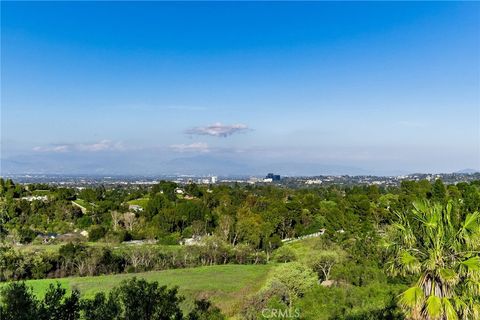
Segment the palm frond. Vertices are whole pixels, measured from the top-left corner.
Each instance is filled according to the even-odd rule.
[[[421,265],[417,258],[408,252],[404,251],[400,253],[400,262],[402,267],[407,271],[411,273],[415,273],[420,271]]]
[[[436,296],[432,295],[427,298],[426,303],[426,313],[430,319],[440,319],[443,313],[442,301],[441,298],[440,298]]]
[[[444,312],[444,314],[446,318],[446,320],[458,320],[458,315],[454,307],[448,298],[443,298],[442,300]]]
[[[461,264],[467,267],[468,271],[480,271],[480,256],[475,256],[473,257],[461,262]]]
[[[401,306],[414,309],[415,308],[421,306],[425,298],[424,292],[423,291],[420,287],[416,286],[415,286],[408,289],[401,294],[400,301],[399,301]]]

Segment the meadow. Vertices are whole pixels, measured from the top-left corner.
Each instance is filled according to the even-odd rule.
[[[146,208],[148,203],[150,199],[149,197],[142,197],[144,198],[140,198],[128,201],[127,203],[130,205],[137,205],[145,209]]]
[[[178,286],[180,295],[184,296],[185,300],[182,304],[182,309],[191,310],[194,299],[207,298],[220,308],[225,315],[232,316],[240,311],[246,297],[258,291],[263,285],[273,265],[217,265],[213,266],[158,271],[130,274],[121,274],[90,277],[72,277],[57,279],[26,280],[27,285],[31,286],[35,295],[42,297],[50,284],[58,282],[69,291],[73,289],[78,289],[83,297],[91,298],[98,292],[107,292],[124,280],[133,277],[143,278],[149,281],[156,281],[169,287]]]

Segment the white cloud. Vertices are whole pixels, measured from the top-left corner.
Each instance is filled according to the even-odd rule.
[[[103,140],[94,143],[64,144],[57,144],[46,146],[38,146],[33,148],[33,151],[40,152],[49,152],[58,153],[78,151],[83,152],[89,152],[112,151],[121,151],[126,149],[124,145],[120,142],[113,142],[109,140]]]
[[[94,152],[101,151],[118,151],[125,150],[125,148],[121,142],[113,142],[109,140],[103,140],[98,142],[90,144],[80,144],[76,145],[76,149],[80,151]]]
[[[207,143],[199,142],[196,143],[188,144],[175,144],[170,146],[170,149],[176,152],[182,153],[187,152],[195,152],[204,153],[211,152]]]
[[[201,127],[197,127],[189,129],[185,131],[186,134],[195,135],[206,135],[220,137],[227,137],[234,134],[248,131],[249,129],[247,125],[243,124],[224,125],[220,123],[215,123],[209,126]]]
[[[70,150],[70,146],[68,145],[53,145],[51,146],[38,146],[33,148],[34,151],[39,152],[55,152],[57,153],[66,152]]]

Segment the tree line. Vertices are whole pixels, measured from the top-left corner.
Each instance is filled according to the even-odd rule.
[[[109,274],[151,271],[232,263],[237,264],[267,264],[267,258],[265,253],[243,244],[233,246],[214,236],[204,237],[199,245],[187,246],[166,250],[164,246],[148,245],[135,246],[118,249],[114,249],[108,246],[104,247],[90,246],[80,242],[73,242],[62,245],[57,251],[43,250],[34,251],[28,250],[19,250],[7,245],[0,245],[0,281],[52,278],[60,278],[70,276],[93,276]]]
[[[78,290],[73,290],[69,295],[59,283],[50,285],[42,299],[38,299],[29,287],[23,282],[13,282],[0,290],[0,318],[6,320],[184,320],[221,320],[225,319],[218,308],[214,307],[208,300],[195,300],[195,308],[184,316],[180,305],[184,298],[178,295],[178,287],[169,288],[159,285],[157,281],[151,282],[141,279],[132,278],[124,281],[117,287],[113,288],[109,293],[99,292],[92,298],[82,298]]]
[[[428,181],[403,181],[400,187],[381,188],[375,185],[347,187],[333,186],[325,188],[305,189],[278,188],[271,186],[248,186],[235,185],[199,186],[193,183],[183,186],[165,180],[150,188],[138,187],[121,188],[113,187],[107,189],[103,186],[81,189],[32,184],[28,185],[15,184],[11,179],[0,179],[0,237],[8,242],[28,244],[36,240],[37,235],[52,233],[62,234],[76,230],[86,230],[90,241],[118,242],[135,239],[155,239],[164,244],[178,244],[181,239],[194,236],[215,235],[234,246],[243,243],[267,253],[281,245],[281,240],[316,232],[323,228],[332,233],[338,230],[357,232],[369,227],[375,228],[387,225],[396,217],[392,212],[409,210],[416,199],[427,199],[443,203],[449,200],[459,201],[465,212],[473,212],[480,207],[479,182],[465,183],[445,186],[439,179],[432,183]],[[130,210],[128,202],[135,199],[144,199],[144,209],[140,211]],[[22,198],[37,194],[46,194],[47,200],[27,200]],[[88,207],[86,211],[72,202],[78,200]],[[184,196],[176,193],[177,187],[183,190]]]

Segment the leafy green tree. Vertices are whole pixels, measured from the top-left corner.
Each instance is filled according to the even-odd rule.
[[[120,318],[121,309],[121,305],[118,299],[117,294],[113,291],[107,296],[102,292],[97,293],[92,299],[84,299],[82,302],[82,315],[85,320],[112,320]]]
[[[298,262],[292,262],[281,265],[274,270],[268,282],[267,286],[270,287],[279,285],[284,287],[288,295],[287,299],[290,307],[295,299],[304,295],[306,291],[315,285],[317,281],[317,277],[311,269],[305,265]]]
[[[480,216],[478,212],[467,214],[465,218],[456,224],[452,219],[454,207],[450,201],[446,206],[437,203],[433,204],[428,202],[415,202],[410,213],[398,213],[398,220],[393,226],[388,247],[393,254],[388,266],[390,274],[403,276],[412,275],[418,278],[415,284],[405,291],[398,302],[410,319],[480,319]]]
[[[172,205],[170,203],[166,196],[160,193],[156,193],[158,194],[153,195],[148,202],[145,210],[142,214],[146,216],[149,219],[162,212],[163,209],[168,208]]]
[[[309,265],[317,273],[319,278],[323,281],[327,281],[330,279],[330,275],[333,267],[345,260],[345,253],[342,251],[329,250],[327,251],[320,251],[313,254],[308,258]]]
[[[264,221],[260,215],[252,212],[249,208],[241,208],[237,213],[237,220],[238,220],[235,231],[239,238],[241,240],[256,247],[259,245],[261,238],[262,225]]]
[[[276,262],[280,262],[284,263],[291,262],[297,260],[297,257],[293,249],[289,246],[282,246],[275,251],[274,255],[274,259]]]
[[[40,306],[38,314],[39,315],[38,319],[43,320],[72,320],[79,319],[79,312],[80,308],[79,297],[79,292],[75,290],[72,293],[70,297],[66,297],[66,291],[57,281],[56,285],[51,284],[47,290],[44,298]]]
[[[432,187],[432,199],[436,201],[442,202],[445,201],[447,193],[446,187],[440,179],[437,179],[434,183]]]
[[[90,227],[88,233],[88,237],[90,241],[97,241],[104,237],[106,233],[106,231],[104,227],[100,225],[94,225]]]
[[[190,183],[185,186],[185,192],[190,195],[196,197],[200,198],[203,194],[198,185],[194,183]]]
[[[175,209],[176,213],[176,222],[181,231],[188,225],[195,221],[203,221],[203,209],[200,203],[196,201],[186,201],[178,203]]]
[[[23,227],[19,229],[18,228],[18,233],[20,242],[24,244],[32,242],[35,237],[36,237],[36,233],[31,229],[27,227]]]
[[[62,188],[58,188],[55,193],[58,200],[75,200],[75,193],[73,189]],[[91,189],[86,189],[89,190]]]
[[[4,179],[0,177],[0,196],[3,196],[6,190],[5,180]]]
[[[463,200],[464,204],[463,204],[467,212],[472,212],[480,210],[480,192],[479,188],[473,185],[468,185],[464,187],[463,194]]]
[[[184,298],[177,296],[178,288],[167,289],[167,286],[159,286],[158,282],[152,282],[150,283],[143,279],[132,278],[123,282],[115,291],[124,306],[122,319],[129,320],[181,320],[183,317],[179,304]]]
[[[176,183],[169,181],[162,180],[157,184],[153,186],[151,191],[150,193],[152,197],[157,193],[161,193],[167,197],[170,201],[175,201],[176,199],[175,189],[176,189],[178,185]]]
[[[30,288],[28,288],[24,282],[12,282],[1,289],[0,311],[0,319],[5,320],[37,320],[39,302],[37,301]]]
[[[79,319],[81,304],[80,296],[80,292],[77,290],[73,290],[70,296],[65,298],[64,302],[63,303],[63,307],[64,311],[63,318],[59,318],[61,319],[66,320],[74,320]]]

